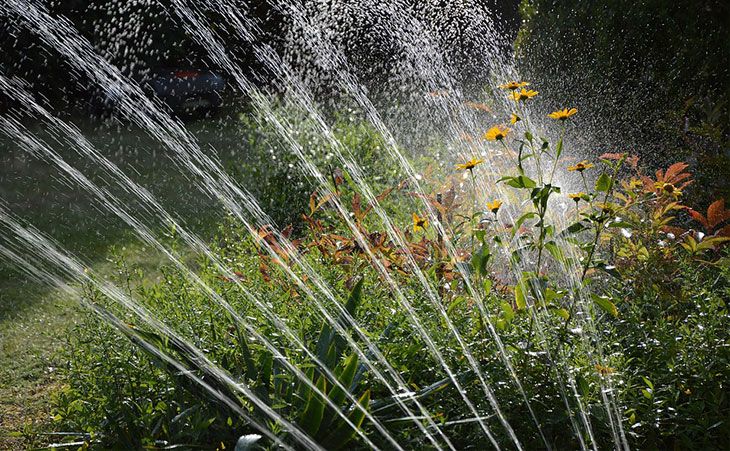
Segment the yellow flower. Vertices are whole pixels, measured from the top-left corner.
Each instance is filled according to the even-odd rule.
[[[550,118],[563,121],[567,120],[568,118],[577,113],[577,109],[575,108],[570,108],[572,109],[564,108],[566,109],[555,111],[547,115],[550,117]]]
[[[568,196],[571,199],[575,202],[576,202],[576,204],[580,202],[586,195],[584,192],[580,192],[576,193],[569,193]]]
[[[640,180],[634,179],[632,179],[629,184],[630,189],[635,190],[640,189],[644,187],[644,183]]]
[[[510,117],[510,123],[513,125],[517,122],[522,120],[521,117],[517,116],[516,114],[512,113]]]
[[[532,90],[527,90],[523,88],[520,90],[516,90],[512,92],[510,96],[513,100],[518,101],[528,100],[529,99],[536,96],[539,92]]]
[[[600,203],[595,206],[600,209],[602,213],[607,214],[611,214],[613,213],[615,209],[614,204],[607,202],[604,203]]]
[[[503,203],[502,201],[497,199],[491,202],[487,202],[486,205],[487,207],[492,213],[497,214],[498,210],[499,210]]]
[[[413,222],[413,228],[416,233],[420,230],[426,231],[425,230],[425,228],[428,227],[428,222],[426,218],[424,217],[419,217],[418,214],[414,213],[412,214]]]
[[[484,159],[472,158],[471,160],[466,162],[462,164],[458,164],[455,166],[459,169],[466,170],[471,170],[476,166],[484,162]]]
[[[658,182],[654,185],[657,189],[661,190],[661,194],[672,195],[670,196],[678,197],[682,195],[681,190],[676,187],[671,183],[662,182]]]
[[[492,141],[501,141],[510,132],[509,128],[499,126],[495,126],[491,128],[483,135],[485,139]]]
[[[498,86],[503,89],[514,90],[521,88],[525,86],[528,86],[530,84],[527,82],[522,82],[513,81],[506,83]]]
[[[615,369],[611,367],[605,366],[599,364],[595,364],[594,366],[598,373],[602,376],[608,376],[614,373]]]
[[[567,171],[575,171],[582,172],[585,170],[592,168],[594,165],[586,160],[584,160],[573,166],[569,166]]]

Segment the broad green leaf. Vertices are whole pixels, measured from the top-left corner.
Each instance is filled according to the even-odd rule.
[[[337,376],[339,383],[348,390],[352,390],[352,386],[359,362],[357,353],[354,353],[345,360],[345,366]],[[341,406],[345,400],[346,396],[346,391],[341,388],[337,385],[334,385],[327,396],[333,404],[337,406]],[[327,428],[330,424],[335,415],[335,413],[331,407],[327,406],[322,422],[322,428]]]
[[[527,212],[518,218],[513,228],[513,231],[519,230],[519,229],[524,222],[528,219],[539,216],[534,212]],[[515,233],[517,232],[512,232]]]
[[[501,306],[504,316],[504,318],[507,323],[511,322],[515,315],[512,306],[507,302],[503,301],[501,302]]]
[[[618,317],[618,312],[617,308],[610,298],[606,296],[599,296],[593,293],[591,296],[596,304],[603,310],[608,313],[615,317]]]
[[[524,294],[522,285],[521,283],[516,285],[514,289],[515,293],[515,301],[518,308],[519,309],[525,309],[527,304],[525,294]]]
[[[490,258],[490,252],[488,246],[480,246],[479,250],[478,250],[472,255],[471,264],[473,269],[476,274],[481,275],[486,273],[486,266]]]
[[[480,243],[484,244],[484,239],[486,235],[486,230],[482,229],[479,229],[474,231],[474,235]]]
[[[577,375],[576,378],[576,384],[578,388],[578,389],[583,396],[588,396],[590,389],[589,385],[585,378],[581,375]]]
[[[309,436],[315,436],[320,427],[323,418],[325,405],[324,400],[318,393],[312,390],[309,395],[309,399],[306,407],[300,418],[299,425]],[[320,376],[317,382],[316,386],[322,393],[326,393],[326,380],[324,376]]]
[[[503,181],[509,186],[516,188],[526,188],[531,189],[536,187],[537,185],[535,181],[524,175],[520,175],[512,177],[513,176],[502,177],[499,181]]]
[[[561,138],[558,142],[556,149],[556,154],[554,158],[557,160],[561,156],[563,147],[563,139]]]
[[[451,315],[451,313],[461,305],[465,303],[466,299],[466,297],[462,296],[457,296],[449,305],[447,309],[447,314]]]
[[[348,424],[343,421],[342,420],[332,433],[326,437],[323,443],[326,449],[341,449],[356,435],[356,430],[352,429]],[[359,429],[362,425],[363,421],[365,417],[365,413],[359,408],[355,407],[348,416],[348,419]],[[358,404],[365,410],[367,410],[370,400],[370,391],[368,390],[362,395],[358,401]]]
[[[653,390],[654,388],[654,386],[652,382],[647,378],[641,375],[642,379],[647,386],[648,387]]]
[[[605,192],[610,190],[613,182],[611,178],[608,174],[604,172],[599,177],[596,181],[595,187],[596,191]]]
[[[491,292],[492,287],[492,283],[491,279],[486,279],[483,284],[484,291],[484,295],[488,297]]]
[[[356,310],[362,299],[362,295],[364,278],[360,278],[353,288],[349,297],[346,305],[346,309],[351,316],[355,316]]]
[[[563,319],[567,321],[569,319],[570,315],[568,311],[564,308],[555,308],[557,309],[552,309],[552,313]]]
[[[544,244],[545,249],[559,262],[565,262],[565,257],[562,250],[558,246],[553,240]]]
[[[495,318],[493,322],[498,330],[503,331],[505,330],[507,326],[507,322],[504,319],[500,318]]]
[[[589,227],[585,225],[582,221],[581,221],[574,223],[560,233],[559,236],[565,236],[571,234],[579,233],[580,232],[588,229]]]

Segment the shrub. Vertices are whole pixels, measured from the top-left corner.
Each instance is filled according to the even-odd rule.
[[[418,191],[413,180],[383,183],[378,194],[365,193],[346,171],[319,161],[331,174],[328,184],[311,193],[297,223],[282,229],[269,224],[252,231],[232,219],[222,225],[210,258],[199,259],[195,278],[181,269],[164,269],[162,282],[149,286],[133,281],[140,277],[122,265],[119,282],[152,316],[137,315],[105,296],[99,286],[89,286],[87,299],[118,333],[90,318],[71,345],[70,386],[59,398],[57,419],[94,434],[103,445],[201,444],[231,446],[239,436],[262,433],[272,436],[255,443],[268,447],[270,439],[293,443],[311,440],[327,448],[401,445],[417,449],[442,440],[441,429],[458,449],[483,443],[488,430],[497,444],[517,440],[526,448],[594,446],[625,440],[639,447],[690,446],[696,439],[709,446],[728,438],[728,402],[721,388],[727,383],[729,274],[727,249],[730,215],[720,200],[702,214],[681,204],[682,193],[693,181],[682,162],[651,174],[643,172],[639,158],[617,153],[568,165],[564,180],[572,177],[584,191],[567,195],[554,183],[565,164],[564,139],[576,110],[568,108],[550,113],[560,131],[555,144],[534,135],[523,106],[538,94],[515,81],[503,86],[516,103],[512,129],[497,124],[483,135],[515,162],[486,197],[482,191],[484,160],[475,145],[457,171],[429,170]],[[377,167],[379,142],[366,127],[345,128],[339,138]]]

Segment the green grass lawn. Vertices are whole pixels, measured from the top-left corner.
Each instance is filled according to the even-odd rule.
[[[56,370],[65,364],[60,354],[75,323],[82,315],[78,300],[69,298],[52,287],[44,286],[19,273],[0,259],[0,450],[47,444],[59,438],[46,434],[53,431],[51,404],[53,393],[65,383]],[[68,186],[59,180],[59,172],[46,163],[35,160],[7,141],[0,141],[0,198],[6,202],[13,213],[57,240],[100,274],[108,274],[114,269],[108,255],[113,247],[131,262],[143,267],[146,275],[154,279],[161,257],[142,244],[131,231],[112,215],[99,210],[92,198],[80,189]],[[167,207],[187,223],[190,229],[209,238],[223,211],[206,197],[187,188],[189,182],[182,173],[170,163],[167,150],[133,127],[100,127],[82,124],[83,133],[108,157],[140,184],[146,187]],[[196,121],[188,125],[203,145],[226,151],[225,157],[235,160],[243,143],[233,120]],[[106,181],[94,166],[67,149],[57,148],[66,160],[89,176],[95,183],[102,184]]]
[[[34,436],[36,432],[47,432],[51,427],[50,404],[52,394],[62,382],[56,375],[56,369],[64,363],[57,359],[57,352],[63,344],[65,335],[73,324],[78,313],[74,300],[56,296],[53,291],[18,277],[11,281],[4,281],[0,290],[0,393],[0,449],[14,449],[27,440],[20,435]],[[16,309],[21,299],[24,306]]]

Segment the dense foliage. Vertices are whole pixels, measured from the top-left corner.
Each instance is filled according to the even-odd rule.
[[[267,447],[271,439],[252,437],[263,429],[284,442],[295,443],[307,436],[326,448],[392,446],[391,439],[410,449],[426,447],[439,427],[458,449],[487,446],[486,429],[500,445],[512,441],[507,424],[526,449],[604,444],[627,438],[629,444],[642,448],[713,447],[730,439],[730,401],[725,395],[730,357],[729,256],[724,246],[730,235],[730,213],[719,200],[702,213],[682,204],[682,193],[693,183],[686,164],[678,163],[657,172],[647,172],[638,157],[622,153],[603,154],[598,161],[564,162],[564,138],[575,109],[551,113],[561,138],[554,144],[533,135],[522,108],[537,95],[516,82],[502,86],[515,102],[512,128],[497,124],[483,135],[515,162],[501,177],[503,198],[479,194],[487,175],[477,147],[470,150],[471,159],[453,168],[424,168],[420,188],[413,179],[397,181],[378,151],[384,143],[364,124],[339,121],[338,140],[383,179],[367,181],[375,193],[363,191],[362,180],[335,164],[327,147],[304,132],[301,137],[328,175],[325,183],[286,194],[292,226],[257,223],[253,228],[232,217],[222,225],[209,255],[198,259],[193,275],[175,266],[163,269],[160,283],[142,284],[142,273],[119,259],[116,283],[160,321],[160,325],[116,302],[100,284],[89,284],[86,298],[96,311],[77,331],[69,346],[69,385],[57,399],[56,419],[70,429],[90,432],[93,445],[126,447],[188,445],[229,448],[240,438]],[[582,184],[583,191],[566,195],[553,183],[557,174]],[[169,246],[182,245],[174,232]],[[97,314],[109,321],[100,327]],[[490,415],[498,405],[501,415]]]

